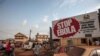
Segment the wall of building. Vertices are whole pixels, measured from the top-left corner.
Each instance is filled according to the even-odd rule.
[[[61,46],[68,46],[69,45],[68,41],[71,40],[72,44],[75,46],[79,46],[88,45],[88,43],[81,43],[81,39],[83,38],[60,38],[61,42],[60,40],[61,44]],[[87,42],[87,39],[86,40]]]
[[[47,41],[48,43],[49,39],[48,35],[42,34],[37,33],[36,38],[36,40],[40,43],[44,43],[42,42]]]

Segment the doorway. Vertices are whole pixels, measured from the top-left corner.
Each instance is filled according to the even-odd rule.
[[[73,46],[73,41],[74,40],[71,39],[67,40],[68,46]]]
[[[83,44],[87,45],[87,39],[85,38],[81,38],[81,44]]]

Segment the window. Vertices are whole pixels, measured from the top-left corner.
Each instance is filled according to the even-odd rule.
[[[92,34],[85,34],[85,37],[92,37]]]

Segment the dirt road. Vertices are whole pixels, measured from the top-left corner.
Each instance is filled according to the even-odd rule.
[[[20,48],[15,48],[15,56],[33,56],[33,51],[32,50],[28,50],[26,51]]]

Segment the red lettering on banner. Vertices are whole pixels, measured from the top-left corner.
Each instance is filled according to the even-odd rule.
[[[57,25],[55,25],[53,30],[55,35],[58,37],[69,37],[74,35],[79,31],[80,27],[79,23],[75,18],[71,18],[69,19],[65,19],[61,20],[57,23],[55,24]]]

